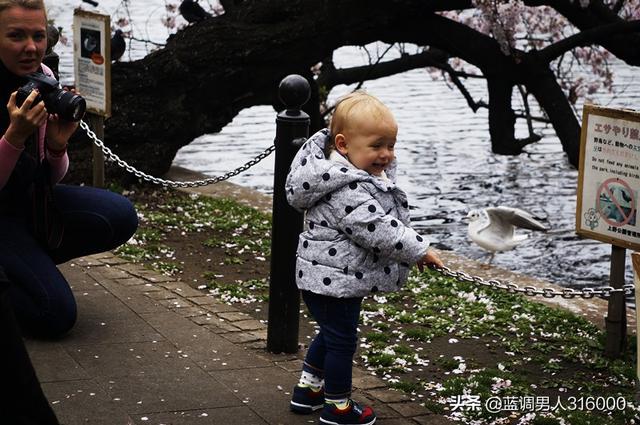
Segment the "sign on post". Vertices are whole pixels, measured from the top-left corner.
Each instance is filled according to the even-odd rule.
[[[640,113],[634,111],[605,108],[592,105],[585,105],[583,110],[576,219],[576,231],[579,235],[604,242],[612,245],[610,275],[610,286],[617,289],[624,286],[625,248],[640,250],[640,228],[637,221],[638,195],[640,188]],[[607,315],[605,319],[606,336],[605,355],[612,358],[618,358],[626,345],[626,312],[625,299],[622,293],[615,293],[609,298]]]
[[[98,138],[104,141],[104,118],[111,116],[111,32],[109,15],[104,15],[75,8],[73,24],[74,48],[74,63],[75,87],[87,102],[87,122]],[[102,151],[94,144],[93,149],[93,185],[97,187],[104,187],[104,157]]]
[[[75,8],[73,24],[74,50],[74,68],[76,88],[85,99],[87,103],[87,111],[108,118],[111,114],[111,94],[110,90],[111,82],[111,55],[110,48],[111,38],[110,19],[109,15],[104,15]]]
[[[628,249],[640,250],[640,224],[638,220],[638,195],[640,191],[640,112],[612,109],[589,105],[585,105],[583,112],[576,220],[577,231],[579,235]]]

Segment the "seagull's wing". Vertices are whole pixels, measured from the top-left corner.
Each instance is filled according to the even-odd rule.
[[[510,240],[513,236],[513,226],[507,218],[509,217],[498,208],[487,208],[484,210],[487,214],[489,219],[489,225],[482,229],[486,233],[491,235],[491,237],[501,240]]]
[[[501,206],[491,208],[487,208],[486,210],[492,220],[501,221],[512,225],[518,227],[531,230],[538,230],[545,231],[549,229],[544,224],[537,220],[530,214],[523,210],[516,208]]]

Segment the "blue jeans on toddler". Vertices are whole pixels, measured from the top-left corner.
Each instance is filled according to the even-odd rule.
[[[352,388],[352,362],[357,346],[357,329],[361,305],[363,298],[338,298],[316,294],[308,291],[301,291],[302,297],[309,311],[320,327],[320,331],[310,345],[302,369],[319,377],[324,377],[324,385],[325,397],[331,399],[349,398]]]
[[[136,231],[138,223],[136,211],[130,201],[121,195],[106,190],[83,186],[55,185],[54,196],[56,205],[62,214],[64,222],[64,234],[60,247],[54,250],[46,250],[38,244],[31,234],[24,216],[13,214],[0,215],[0,263],[12,284],[8,294],[16,316],[23,329],[35,335],[45,337],[58,337],[69,331],[76,321],[77,311],[75,299],[67,281],[55,266],[78,257],[111,250],[126,242]]]

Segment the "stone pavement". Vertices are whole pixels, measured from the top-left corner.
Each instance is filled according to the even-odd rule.
[[[61,340],[47,341],[27,339],[26,344],[44,391],[61,423],[66,425],[219,424],[232,425],[317,423],[319,414],[301,416],[290,413],[288,409],[291,388],[297,382],[303,350],[296,355],[272,354],[266,351],[266,325],[210,296],[172,278],[160,275],[106,253],[77,259],[60,267],[75,292],[79,311],[78,321],[71,333]],[[396,391],[386,389],[382,381],[364,371],[354,369],[354,399],[372,404],[379,417],[378,423],[386,425],[442,424],[448,422]]]

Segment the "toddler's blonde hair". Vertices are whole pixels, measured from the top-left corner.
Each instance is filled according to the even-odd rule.
[[[359,118],[369,114],[368,119],[378,119],[386,117],[393,119],[393,115],[388,107],[376,97],[361,90],[357,90],[339,99],[330,122],[330,138],[329,142],[325,147],[325,154],[328,156],[335,148],[335,136],[340,133],[343,133],[350,125],[355,117]]]

